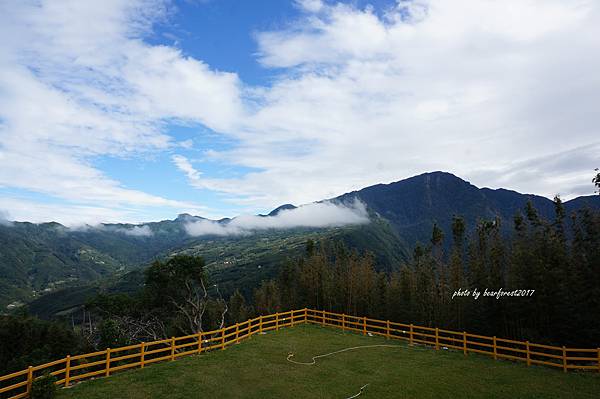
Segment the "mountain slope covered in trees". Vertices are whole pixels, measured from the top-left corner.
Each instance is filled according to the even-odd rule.
[[[432,172],[423,174],[389,184],[379,184],[345,194],[335,198],[334,201],[345,203],[357,198],[364,202],[368,208],[389,221],[399,235],[411,246],[418,242],[425,243],[429,240],[432,226],[436,222],[444,231],[449,231],[454,216],[459,215],[464,218],[468,229],[473,230],[479,219],[492,219],[498,217],[507,222],[511,221],[515,213],[523,209],[529,200],[542,217],[548,219],[553,218],[554,206],[550,199],[536,195],[524,194],[504,189],[479,188],[449,173],[443,172]],[[565,210],[568,214],[585,207],[600,209],[600,196],[591,195],[576,198],[564,203]],[[504,223],[505,232],[510,223]]]

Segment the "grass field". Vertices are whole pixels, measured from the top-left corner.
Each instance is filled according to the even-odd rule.
[[[398,341],[360,335],[312,325],[300,325],[295,327],[253,337],[227,349],[181,359],[82,383],[68,389],[60,390],[59,398],[103,398],[221,398],[346,398],[357,393],[362,385],[369,384],[360,398],[576,398],[598,398],[600,390],[600,375],[596,373],[564,373],[558,370],[494,360],[483,356],[470,354],[466,357],[460,352],[408,346]],[[286,360],[288,353],[293,352],[297,361],[311,362],[311,357],[349,347],[375,344],[397,344],[398,347],[365,348],[333,355],[316,361],[316,365],[308,366],[292,364]]]

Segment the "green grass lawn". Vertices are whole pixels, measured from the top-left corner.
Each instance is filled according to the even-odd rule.
[[[596,373],[564,373],[559,370],[537,367],[531,367],[506,361],[495,361],[487,356],[470,354],[466,357],[460,352],[407,346],[403,342],[342,332],[336,329],[311,325],[301,325],[252,337],[223,351],[216,351],[117,374],[110,377],[84,382],[68,389],[60,390],[59,398],[183,398],[346,398],[358,392],[361,386],[369,384],[360,398],[564,398],[598,398],[600,390],[600,375]],[[294,360],[308,362],[314,356],[354,346],[392,343],[399,347],[359,349],[319,359],[314,366],[295,365],[285,360],[289,352],[294,352]]]

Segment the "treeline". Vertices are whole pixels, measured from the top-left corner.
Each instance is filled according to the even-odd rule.
[[[64,323],[44,321],[23,313],[12,315],[0,315],[0,376],[11,372],[25,369],[29,366],[41,364],[62,358],[69,354],[84,352],[91,350],[78,333]]]
[[[479,221],[472,234],[467,235],[467,226],[461,217],[454,217],[452,231],[447,234],[434,225],[430,242],[416,247],[411,261],[396,272],[386,274],[375,270],[372,255],[350,251],[341,244],[308,243],[305,257],[285,265],[277,279],[264,282],[255,292],[253,305],[258,313],[265,314],[284,309],[305,307],[455,330],[547,343],[596,347],[600,336],[600,213],[587,209],[567,216],[559,197],[555,200],[555,219],[550,221],[543,220],[531,204],[515,216],[509,234],[502,228],[500,219]],[[483,291],[535,290],[527,296],[483,297]],[[451,239],[450,251],[444,251],[444,242]],[[458,291],[469,292],[470,296],[457,296]],[[472,293],[476,290],[482,293],[476,300]]]

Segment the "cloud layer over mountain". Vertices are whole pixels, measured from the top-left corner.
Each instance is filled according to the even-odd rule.
[[[8,212],[4,211],[5,210],[0,209],[0,225],[9,225],[12,223],[9,219],[9,215]]]
[[[264,216],[246,215],[237,217],[227,222],[223,223],[207,220],[201,220],[185,224],[186,233],[193,236],[212,235],[224,236],[249,234],[257,230],[276,229],[285,229],[301,227],[323,228],[368,223],[369,219],[365,206],[362,202],[356,201],[348,206],[340,205],[329,202],[312,203],[292,209],[285,209],[272,216]]]

